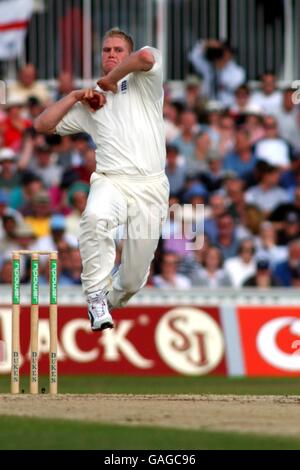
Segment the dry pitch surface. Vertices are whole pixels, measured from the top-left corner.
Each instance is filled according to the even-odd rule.
[[[50,418],[56,418],[87,421],[100,423],[144,425],[159,426],[172,428],[223,431],[250,432],[263,434],[300,437],[300,396],[247,396],[225,395],[138,395],[88,394],[84,395],[64,394],[52,397],[48,395],[31,396],[27,395],[0,395],[0,415],[20,416]]]

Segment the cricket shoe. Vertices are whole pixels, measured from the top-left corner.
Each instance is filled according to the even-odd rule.
[[[108,307],[106,298],[104,293],[100,291],[94,293],[88,294],[87,298],[88,308],[88,313],[91,323],[91,327],[93,331],[101,331],[108,328],[113,328],[113,320]]]

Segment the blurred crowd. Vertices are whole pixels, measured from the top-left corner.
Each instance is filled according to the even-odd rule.
[[[174,88],[171,83],[165,83],[164,116],[167,140],[167,161],[166,170],[170,185],[170,210],[148,280],[149,287],[186,289],[192,287],[295,287],[300,285],[300,107],[296,104],[297,94],[293,88],[279,88],[275,74],[267,70],[260,78],[259,86],[254,89],[247,83],[246,72],[236,62],[233,49],[226,43],[210,40],[197,42],[189,55],[191,71],[179,88]],[[91,138],[85,134],[61,137],[57,135],[44,136],[33,131],[33,119],[50,103],[64,96],[76,87],[70,74],[64,72],[58,77],[57,88],[50,91],[37,79],[34,66],[28,63],[19,72],[18,80],[9,86],[7,104],[0,106],[0,283],[11,283],[11,250],[16,249],[58,250],[59,256],[59,282],[61,286],[80,284],[81,262],[78,246],[79,221],[86,204],[91,173],[95,170],[95,150]],[[22,282],[29,282],[30,260],[25,257],[21,266]],[[123,241],[116,238],[117,253],[116,266],[120,263]],[[47,282],[47,262],[41,262],[41,282]],[[198,205],[204,208],[197,213]],[[189,205],[187,212],[182,206]]]

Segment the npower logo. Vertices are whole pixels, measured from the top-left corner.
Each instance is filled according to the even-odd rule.
[[[279,317],[269,321],[260,328],[257,335],[257,348],[259,353],[265,361],[274,367],[291,372],[300,372],[300,356],[299,352],[300,340],[295,340],[290,343],[290,351],[285,351],[280,347],[278,339],[280,334],[286,334],[300,337],[300,319],[296,317]]]
[[[210,316],[202,310],[194,308],[184,308],[180,307],[171,310],[162,316],[156,328],[155,335],[156,346],[160,355],[167,365],[176,371],[183,374],[196,375],[206,374],[216,368],[222,359],[224,354],[224,341],[222,332],[216,321]]]

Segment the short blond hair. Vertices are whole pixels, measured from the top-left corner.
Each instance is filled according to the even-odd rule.
[[[120,37],[125,40],[128,45],[129,50],[130,54],[134,49],[134,42],[131,36],[124,31],[118,28],[119,27],[116,27],[112,28],[106,32],[103,38],[103,42],[107,39],[113,37]]]

